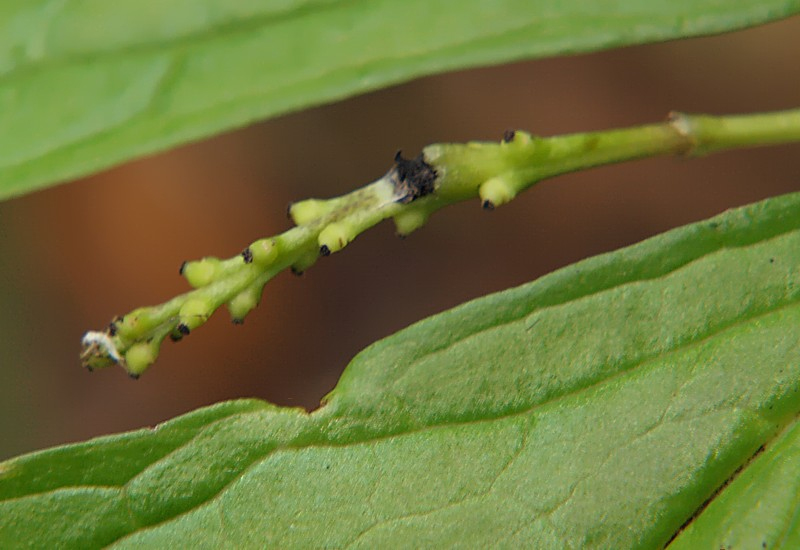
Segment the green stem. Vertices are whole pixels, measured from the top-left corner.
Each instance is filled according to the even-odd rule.
[[[685,116],[686,123],[690,127],[686,130],[695,136],[696,142],[694,153],[700,155],[728,149],[785,143],[800,141],[800,109],[772,113],[722,117],[717,117],[704,115],[692,116]]]
[[[545,178],[600,165],[665,154],[700,155],[727,149],[800,141],[800,109],[772,113],[722,117],[674,113],[663,123],[628,128],[541,138],[522,132],[508,133],[501,142],[429,145],[415,162],[398,158],[394,167],[383,178],[341,197],[325,200],[310,199],[291,205],[290,215],[297,226],[279,235],[255,241],[240,255],[224,260],[209,258],[187,263],[180,270],[195,289],[157,306],[143,307],[113,321],[105,332],[89,331],[83,338],[82,364],[91,369],[120,364],[135,378],[156,360],[161,343],[168,336],[177,341],[198,327],[219,307],[226,304],[235,322],[240,322],[258,304],[264,285],[287,266],[300,273],[311,266],[322,255],[338,252],[358,235],[386,218],[393,218],[399,235],[406,235],[425,224],[431,213],[449,204],[478,197],[485,208],[494,208],[512,200],[517,194]]]

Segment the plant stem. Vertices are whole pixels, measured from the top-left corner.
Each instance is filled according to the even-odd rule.
[[[291,205],[289,214],[297,226],[277,236],[256,240],[239,255],[224,261],[211,257],[183,264],[180,271],[194,289],[159,306],[143,307],[113,321],[105,331],[88,331],[83,340],[82,362],[89,370],[119,364],[133,377],[137,377],[156,359],[161,343],[168,335],[176,342],[204,323],[215,310],[226,303],[234,322],[239,324],[258,303],[265,283],[288,266],[298,273],[310,267],[322,255],[338,252],[358,235],[386,218],[394,218],[398,233],[404,236],[425,224],[431,213],[449,204],[479,196],[484,208],[492,209],[512,200],[517,194],[545,178],[606,164],[665,154],[702,155],[721,150],[800,141],[800,109],[779,112],[737,116],[688,115],[674,112],[662,123],[627,128],[542,138],[523,132],[507,132],[502,141],[429,145],[417,159],[408,160],[398,156],[392,169],[379,180],[343,196],[326,200],[311,199]]]
[[[509,193],[511,198],[517,193],[546,178],[582,169],[629,160],[666,154],[678,154],[697,156],[725,149],[800,141],[800,109],[765,114],[721,117],[672,113],[666,122],[629,128],[542,138],[517,131],[509,142],[469,144],[436,144],[426,147],[425,156],[437,169],[442,168],[441,179],[437,192],[446,204],[451,197],[457,200],[474,197],[475,191],[487,183],[492,182],[484,191],[491,195],[496,188]],[[497,196],[498,201],[492,201],[493,206],[508,202]]]

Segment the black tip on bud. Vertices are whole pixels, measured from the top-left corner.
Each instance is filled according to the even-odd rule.
[[[244,319],[242,318],[234,318],[233,317],[232,322],[234,325],[243,325],[244,323]]]
[[[249,264],[253,262],[253,255],[252,251],[248,246],[241,254],[243,258],[244,262],[244,263]]]
[[[86,370],[91,373],[92,372],[94,372],[93,366],[92,368],[89,364],[85,365]]]
[[[496,208],[493,202],[489,200],[485,200],[482,204],[482,208],[487,211],[492,211]]]
[[[291,269],[292,274],[293,274],[298,277],[303,275],[304,271],[295,266],[291,266],[290,271]]]
[[[136,373],[128,373],[128,376],[133,380],[137,380],[140,378],[140,374]]]
[[[319,252],[321,256],[329,256],[331,253],[330,249],[326,244],[325,246],[324,244],[320,246],[320,248]]]
[[[115,322],[111,322],[109,325],[108,330],[108,334],[113,337],[117,334],[117,327]]]
[[[183,323],[179,323],[176,327],[174,332],[170,333],[170,338],[173,342],[177,342],[181,341],[183,337],[190,334],[190,329],[187,325]]]
[[[187,266],[188,261],[184,260],[181,264],[179,268],[179,275],[183,275],[185,270],[186,264]]]
[[[503,138],[502,139],[504,143],[508,143],[512,142],[515,137],[515,130],[511,129],[507,129],[503,134]]]

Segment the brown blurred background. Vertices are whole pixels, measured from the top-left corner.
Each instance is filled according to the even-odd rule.
[[[70,184],[0,204],[0,459],[39,448],[149,425],[220,400],[255,396],[283,405],[312,408],[335,384],[347,361],[366,345],[424,317],[485,294],[527,282],[564,265],[755,200],[800,189],[800,145],[721,154],[700,160],[653,159],[598,169],[545,182],[494,213],[482,212],[477,201],[440,211],[426,227],[401,242],[388,222],[366,233],[342,253],[322,260],[301,279],[284,273],[268,284],[261,306],[238,328],[223,311],[178,346],[166,341],[159,362],[136,383],[117,368],[90,374],[78,365],[79,339],[86,329],[104,327],[113,315],[162,301],[188,288],[177,272],[181,261],[206,255],[231,256],[256,238],[286,230],[285,206],[290,200],[336,195],[380,177],[389,167],[396,148],[415,155],[428,142],[499,138],[507,127],[548,135],[659,121],[670,110],[724,113],[780,109],[800,106],[800,18],[728,35],[441,75],[269,121],[122,166]]]

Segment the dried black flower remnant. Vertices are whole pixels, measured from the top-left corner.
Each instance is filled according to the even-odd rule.
[[[396,202],[408,203],[434,192],[437,174],[434,168],[425,161],[422,153],[414,159],[404,159],[400,150],[395,155],[395,166],[389,171],[389,178],[395,188],[395,194],[399,197]]]

